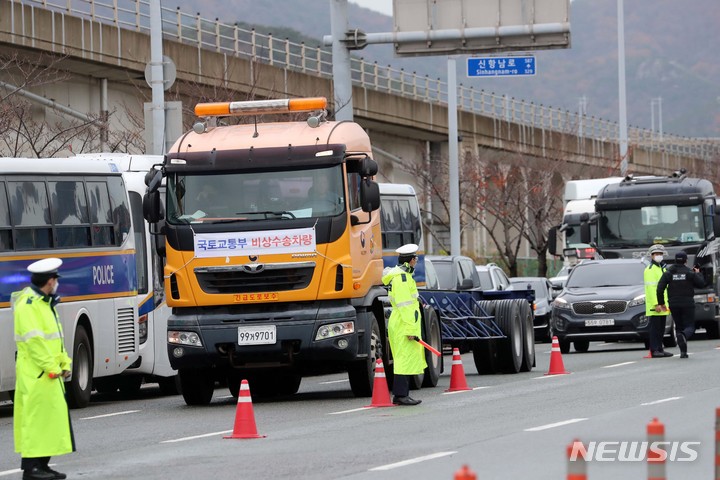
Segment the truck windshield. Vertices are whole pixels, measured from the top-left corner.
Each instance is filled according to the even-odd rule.
[[[341,165],[329,167],[287,171],[214,173],[210,174],[190,173],[176,173],[168,177],[167,200],[167,218],[170,223],[221,223],[275,219],[285,219],[336,216],[345,210],[345,198]]]
[[[632,209],[603,211],[598,221],[598,245],[608,247],[642,247],[658,243],[675,245],[700,243],[705,239],[702,206],[698,205],[685,206],[667,205],[648,206]]]

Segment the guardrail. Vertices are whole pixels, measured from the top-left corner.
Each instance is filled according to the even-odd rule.
[[[332,78],[332,56],[329,48],[317,47],[282,39],[215,20],[208,20],[200,16],[162,7],[162,25],[164,38],[194,46],[201,50],[211,50],[327,78]],[[574,134],[583,139],[616,142],[619,137],[619,125],[615,122],[489,92],[460,85],[458,89],[458,107],[463,110],[497,119],[542,129]],[[447,105],[447,83],[440,79],[370,62],[354,55],[351,61],[352,79],[355,85],[424,102]],[[10,0],[15,3],[37,6],[149,34],[150,28],[149,4],[147,0]],[[628,130],[629,145],[638,145],[650,151],[710,160],[720,157],[720,139],[695,138],[664,134],[631,126]]]

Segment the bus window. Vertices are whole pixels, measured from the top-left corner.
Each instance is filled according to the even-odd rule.
[[[108,179],[108,186],[111,199],[112,214],[111,217],[115,233],[115,245],[120,246],[124,241],[130,231],[131,225],[129,206],[127,204],[125,187],[121,178],[112,177]]]
[[[4,182],[0,182],[0,251],[10,251],[13,249],[12,240],[12,233],[10,220],[9,205],[8,205],[6,188]]]
[[[51,194],[51,213],[53,222],[56,226],[56,245],[60,247],[81,247],[90,245],[90,233],[85,186],[81,181],[65,181],[52,181],[48,183]]]
[[[142,198],[138,192],[129,192],[132,215],[133,231],[136,249],[136,267],[138,284],[137,286],[138,294],[146,294],[148,291],[148,269],[147,246],[147,238],[145,230],[145,223],[142,212]]]
[[[16,227],[16,246],[18,250],[29,249],[48,248],[52,246],[52,230],[49,226],[50,222],[49,205],[45,182],[41,181],[14,181],[8,183],[10,194],[10,208],[12,220]]]
[[[93,225],[92,230],[92,241],[93,245],[102,246],[108,246],[115,245],[113,234],[113,224],[112,211],[109,197],[107,183],[93,181],[87,183],[90,208],[90,220]]]

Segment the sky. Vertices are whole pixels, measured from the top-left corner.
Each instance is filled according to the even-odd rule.
[[[372,10],[377,11],[386,15],[392,16],[392,0],[349,0],[350,2]]]

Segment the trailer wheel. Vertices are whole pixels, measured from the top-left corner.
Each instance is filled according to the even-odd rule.
[[[500,328],[507,338],[503,339],[498,342],[498,357],[500,369],[505,373],[519,373],[523,358],[523,332],[522,321],[519,308],[516,302],[512,300],[501,300],[496,308],[496,320]]]
[[[425,355],[427,366],[425,370],[422,383],[422,387],[428,388],[437,386],[443,366],[443,357],[434,355],[429,351],[425,349]],[[432,308],[426,308],[425,311],[427,317],[426,321],[427,329],[424,333],[425,341],[437,350],[442,352],[442,340],[439,321],[436,311]]]
[[[495,339],[486,339],[484,340],[477,340],[473,341],[471,346],[473,355],[474,364],[479,374],[484,375],[497,373],[499,369],[497,358],[497,347]],[[496,301],[476,301],[478,306],[482,308],[484,312],[478,311],[472,312],[481,317],[485,314],[495,316]]]
[[[67,390],[69,408],[85,408],[89,403],[92,390],[93,360],[92,346],[85,329],[82,325],[78,325],[75,332],[72,361],[73,360],[72,380],[66,384]]]
[[[523,327],[523,360],[521,366],[521,371],[529,373],[535,365],[535,339],[533,323],[533,314],[529,303],[526,300],[522,299],[516,301],[520,310],[520,315]]]
[[[214,392],[215,382],[213,372],[209,369],[179,369],[179,373],[182,395],[187,405],[208,405],[211,401]]]
[[[372,316],[370,344],[368,355],[366,359],[351,363],[348,367],[348,375],[352,392],[357,397],[368,397],[372,395],[375,366],[378,356],[382,354],[382,347],[380,329],[376,318]]]

